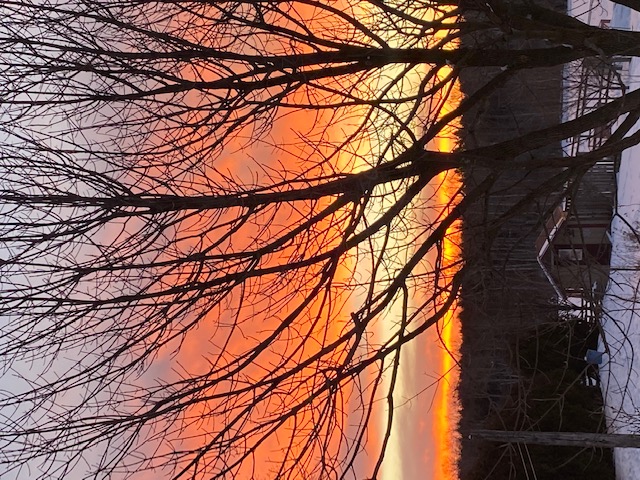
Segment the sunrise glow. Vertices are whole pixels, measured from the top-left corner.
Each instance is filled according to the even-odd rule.
[[[456,389],[459,376],[457,363],[461,336],[455,303],[435,328],[404,346],[402,350],[399,373],[394,386],[394,407],[393,424],[380,476],[381,480],[458,480],[456,465],[459,452],[457,431],[459,411]],[[445,172],[435,179],[425,201],[429,206],[426,218],[411,219],[411,228],[420,228],[421,222],[432,223],[438,215],[450,208],[461,181],[454,172]],[[460,223],[456,223],[448,230],[443,246],[443,283],[449,281],[455,272],[460,253]],[[375,335],[381,342],[398,329],[403,313],[403,298],[397,298],[378,323]],[[454,124],[445,128],[428,148],[443,152],[452,152],[456,145]],[[454,84],[446,99],[429,99],[435,104],[440,104],[438,116],[446,115],[458,104],[460,96],[458,85]],[[377,430],[371,433],[375,444],[380,444],[388,426],[389,417],[388,406],[377,409]],[[417,69],[404,74],[409,87],[417,85],[426,71]],[[409,250],[396,251],[396,264],[404,264],[414,252]],[[389,241],[386,245],[387,250],[397,248],[392,239],[379,238],[374,248],[383,248],[383,243]],[[386,75],[391,78],[401,73],[405,65],[387,67]],[[357,151],[364,159],[372,151],[372,145],[364,142]],[[425,298],[410,298],[409,308],[421,307]],[[384,391],[390,388],[391,369],[387,364]],[[389,208],[385,203],[393,200],[381,194],[379,209]],[[451,73],[450,67],[443,67],[437,76],[444,78]],[[392,132],[385,132],[385,126],[379,126],[379,135],[384,138]],[[420,136],[422,127],[418,122],[412,128]],[[437,261],[431,253],[426,261],[432,265]],[[425,20],[433,20],[433,12],[425,12]],[[425,478],[425,472],[431,473]]]
[[[459,367],[458,362],[461,336],[459,320],[457,314],[457,303],[456,301],[438,326],[438,333],[442,344],[440,369],[442,376],[435,398],[434,444],[436,445],[440,459],[435,465],[434,480],[457,480],[458,476],[455,467],[459,452],[458,448],[459,436],[457,432],[457,428],[460,415],[456,389],[459,379]],[[443,262],[445,266],[453,264],[458,261],[461,253],[460,248],[460,225],[457,223],[448,229],[443,246]],[[460,187],[460,179],[452,173],[446,173],[439,176],[443,186],[438,189],[438,199],[443,206],[449,204],[454,193]],[[452,151],[455,146],[454,142],[448,138],[440,138],[437,143],[439,151]],[[448,277],[454,274],[457,268],[448,267],[447,272]]]
[[[460,336],[454,309],[448,312],[439,325],[404,346],[393,395],[394,413],[393,426],[378,479],[386,480],[456,480],[457,440],[455,434],[458,416],[455,390],[458,376],[455,362]],[[330,163],[337,172],[356,172],[369,167],[380,148],[379,139],[390,138],[389,126],[383,125],[337,152],[330,153],[338,138],[347,138],[358,128],[362,117],[357,108],[351,108],[351,117],[335,119],[331,111],[290,111],[271,126],[267,141],[251,142],[252,131],[238,133],[225,152],[241,152],[259,160],[264,170],[275,171],[284,178],[292,178],[300,172],[302,162],[312,163],[331,153]],[[223,324],[233,324],[234,309],[240,309],[240,301],[230,297],[227,309],[213,311],[201,320],[198,328],[183,339],[179,356],[168,348],[166,357],[158,359],[156,371],[173,363],[183,364],[190,374],[206,374],[215,360],[233,361],[232,356],[251,351],[247,343],[277,329],[290,309],[302,302],[318,277],[317,270],[309,269],[304,278],[298,278],[296,284],[287,284],[288,279],[274,275],[271,282],[254,287],[254,315],[242,321],[242,334],[231,333]],[[288,362],[293,365],[316,353],[321,347],[337,340],[349,325],[348,313],[360,307],[362,288],[353,285],[369,281],[374,256],[349,253],[334,275],[332,290],[321,291],[305,309],[304,320],[296,328],[299,336],[310,340],[298,352],[284,342],[275,342],[261,356],[262,363],[248,370],[254,376],[246,381],[257,381],[265,374],[262,366]],[[375,403],[365,446],[371,462],[363,466],[362,478],[367,478],[375,467],[389,418],[386,400],[393,359],[385,360],[383,381]],[[189,408],[179,432],[179,448],[198,449],[216,428],[215,401],[202,401]],[[279,400],[252,414],[252,420],[264,423],[313,393],[318,365],[313,364],[297,373]],[[424,198],[419,199],[429,218],[406,218],[410,228],[419,231],[426,224],[433,224],[443,209],[447,209],[459,182],[451,173],[437,178]],[[279,435],[278,442],[266,443],[252,455],[254,465],[270,474],[285,454],[287,465],[295,465],[295,459],[304,454],[304,437],[299,433],[290,437]],[[369,246],[372,252],[388,251],[388,272],[402,267],[415,251],[403,242],[401,231],[397,236],[374,235]],[[370,344],[379,347],[397,332],[404,313],[403,301],[399,296],[372,327]],[[314,233],[324,244],[307,245],[313,250],[326,250],[339,241],[347,219],[339,213],[316,225]],[[253,181],[251,166],[237,160],[243,155],[225,153],[216,160],[216,170],[206,174],[213,179],[225,172],[246,183]],[[443,245],[444,276],[450,278],[455,269],[446,267],[459,259],[457,225],[453,225]],[[379,196],[372,201],[367,220],[371,221],[395,202],[394,185],[380,186]],[[281,432],[312,432],[316,421],[312,414],[303,411],[282,424]],[[276,226],[300,224],[311,213],[295,207],[273,212]],[[270,255],[267,266],[285,264],[305,255],[304,246],[292,246]],[[418,67],[406,73],[403,82],[395,87],[398,96],[411,94],[401,88],[416,89],[425,73]],[[233,245],[234,249],[252,248],[252,241],[259,236],[260,225],[244,226],[240,242]],[[326,439],[326,448],[332,452],[341,440],[341,432],[352,419],[337,415],[335,435]],[[456,144],[445,131],[430,148],[450,152]],[[351,401],[352,384],[344,383],[337,397],[341,411]],[[406,64],[384,68],[384,79],[402,75]],[[452,109],[460,94],[455,90],[440,111],[441,115]],[[416,310],[431,292],[425,292],[425,298],[409,298],[409,309]],[[196,216],[193,223],[180,228],[196,232],[204,227]],[[335,356],[326,362],[338,365],[346,350],[338,350]],[[329,198],[314,204],[315,213],[328,205]],[[417,121],[411,127],[418,136],[424,127]],[[426,261],[430,266],[437,262],[434,251]],[[206,145],[193,144],[194,151],[206,149]],[[450,71],[443,67],[439,75],[444,77]],[[225,344],[225,351],[218,351],[217,344]],[[301,465],[299,475],[303,479],[306,472]],[[373,93],[379,86],[367,85]],[[205,79],[208,72],[196,72]],[[238,212],[226,212],[230,219]],[[326,144],[326,152],[316,146]],[[190,247],[186,241],[182,245],[186,251]]]

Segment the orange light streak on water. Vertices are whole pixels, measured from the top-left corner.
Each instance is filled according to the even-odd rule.
[[[434,403],[434,442],[438,447],[439,461],[435,462],[433,480],[458,480],[458,475],[455,467],[459,454],[459,437],[457,430],[460,415],[456,389],[459,379],[458,362],[461,337],[459,320],[457,314],[457,303],[456,301],[438,326],[438,332],[441,343],[440,358],[441,362],[439,370],[442,375]],[[445,269],[445,281],[450,279],[457,269],[454,265],[460,259],[460,225],[458,221],[447,230],[443,245],[442,262]],[[459,178],[453,172],[446,172],[438,176],[442,186],[437,191],[438,202],[442,205],[449,205],[460,184]],[[439,138],[436,144],[440,151],[453,151],[455,144],[451,138]]]
[[[440,366],[441,378],[439,387],[434,400],[434,408],[433,441],[436,446],[438,461],[434,462],[433,480],[459,480],[457,465],[460,452],[460,441],[458,427],[460,418],[459,401],[457,395],[457,388],[460,374],[458,361],[460,357],[461,333],[459,319],[457,313],[457,301],[455,301],[438,326],[438,333],[441,344],[440,355]],[[447,229],[442,247],[442,263],[444,270],[444,282],[449,281],[459,268],[458,264],[461,254],[461,222],[457,221]],[[436,195],[438,203],[447,209],[457,202],[455,196],[461,186],[461,180],[456,172],[447,171],[437,177],[440,184]],[[455,121],[446,127],[434,141],[436,150],[443,152],[453,152],[456,147],[455,135],[459,124]],[[441,116],[449,114],[459,104],[461,93],[457,81],[453,86],[440,112]],[[451,70],[449,66],[443,69],[443,75],[448,75]]]
[[[456,301],[435,328],[403,347],[401,367],[394,391],[394,422],[380,478],[384,480],[458,480],[457,463],[459,455],[459,437],[457,431],[460,415],[456,389],[459,377],[457,361],[461,339],[460,327],[456,311]],[[436,218],[446,214],[456,201],[455,197],[460,185],[460,180],[455,172],[450,171],[439,175],[432,183],[431,189],[424,192],[427,205],[424,218],[419,214],[411,223],[410,228],[419,228],[421,222],[437,225]],[[460,222],[455,222],[447,231],[442,247],[440,288],[451,281],[460,259]],[[445,128],[429,147],[442,152],[452,152],[456,147],[455,134],[457,126],[454,122]],[[379,324],[380,332],[396,331],[401,311],[401,301],[397,300]],[[440,116],[444,116],[457,106],[460,98],[459,86],[454,83],[440,111]],[[386,408],[378,408],[377,415],[379,421],[374,437],[376,441],[380,442],[387,425],[388,412]],[[414,307],[420,305],[424,299],[419,296],[409,302]],[[444,78],[451,72],[447,67],[440,69],[439,77]],[[435,251],[426,259],[429,265],[436,264]],[[430,266],[425,272],[415,272],[419,274],[429,273]],[[440,304],[446,300],[443,295]]]

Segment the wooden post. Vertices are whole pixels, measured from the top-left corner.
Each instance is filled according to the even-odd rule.
[[[603,448],[640,448],[640,435],[626,434],[589,433],[581,432],[548,432],[526,431],[482,430],[475,430],[468,433],[468,439],[505,443],[517,443],[554,446],[590,447]]]

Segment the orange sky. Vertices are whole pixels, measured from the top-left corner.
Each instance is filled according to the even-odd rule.
[[[456,353],[459,332],[452,312],[443,321],[438,331],[433,329],[404,348],[395,396],[395,429],[391,437],[381,475],[384,480],[455,480],[457,476],[452,468],[456,458],[451,432],[457,418],[454,390],[457,376],[454,362],[447,350]],[[317,271],[311,267],[304,278],[270,276],[263,281],[249,282],[246,293],[253,303],[251,307],[237,296],[232,295],[218,308],[199,321],[198,327],[184,338],[179,353],[169,352],[158,360],[151,373],[159,377],[177,378],[182,375],[204,374],[212,368],[212,359],[227,361],[249,350],[277,327],[294,306],[311,290]],[[361,117],[353,110],[351,116],[340,119],[330,118],[331,112],[297,112],[281,118],[273,124],[264,142],[250,141],[250,131],[237,133],[236,140],[227,146],[227,154],[215,160],[216,172],[204,172],[214,178],[221,172],[232,175],[238,180],[254,180],[256,164],[263,170],[287,177],[299,172],[304,164],[322,157],[324,150],[313,150],[312,145],[340,141],[356,128]],[[244,381],[258,382],[269,364],[295,365],[338,338],[351,319],[348,314],[359,307],[361,288],[356,286],[368,269],[357,264],[353,254],[345,259],[335,275],[334,285],[330,292],[320,294],[307,308],[302,320],[287,331],[286,335],[268,347],[256,365],[246,370]],[[201,445],[224,420],[207,414],[218,409],[217,401],[199,401],[186,412],[180,425],[169,426],[172,435],[181,438],[173,447],[190,448]],[[253,247],[305,218],[310,212],[284,208],[265,212],[261,220],[272,225],[268,232],[261,231],[260,220],[245,226],[228,246],[236,251]],[[315,420],[313,410],[289,420],[280,427],[279,433],[256,451],[253,462],[266,478],[279,451],[290,442],[287,432],[294,428],[312,432]],[[313,389],[314,370],[318,364],[301,371],[280,397],[265,403],[251,415],[254,420],[269,419],[297,398],[302,398]],[[362,478],[371,474],[377,452],[387,416],[382,393],[378,393],[364,460],[357,464]],[[365,138],[330,160],[335,170],[342,171],[358,168],[375,147]],[[336,236],[346,221],[340,212],[319,225],[309,249],[326,250],[340,239]],[[407,219],[419,223],[430,223],[430,217],[449,202],[449,196],[456,187],[456,179],[450,176],[440,178],[433,187],[430,211],[425,214],[427,218]],[[206,225],[234,217],[238,211],[232,209],[219,218],[199,217],[180,226],[181,249],[202,248],[195,238],[186,238],[191,231],[196,235]],[[306,253],[293,244],[266,260],[265,266],[284,263]],[[386,335],[385,330],[398,323],[400,304],[389,308],[388,317],[375,325],[373,335]],[[344,386],[339,398],[345,411],[336,421],[349,423],[348,408],[354,405],[353,390]],[[459,252],[455,232],[451,232],[452,240],[444,243],[445,262],[454,262]],[[310,338],[298,352],[293,349],[296,344],[285,340],[293,334]],[[436,141],[435,148],[448,152],[453,146],[451,139],[443,138]],[[224,326],[235,322],[234,313],[242,306],[243,310],[240,329]],[[289,446],[289,457],[293,460],[303,447],[295,443]],[[328,439],[328,445],[338,445],[340,438],[336,428],[336,436]],[[420,298],[410,300],[414,307],[422,303]],[[219,349],[220,342],[227,342],[224,351]],[[425,266],[436,261],[431,257],[425,261]],[[398,256],[412,253],[398,250]],[[175,276],[190,275],[189,270]],[[318,203],[316,212],[324,206]]]

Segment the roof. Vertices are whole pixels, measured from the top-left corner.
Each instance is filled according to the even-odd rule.
[[[559,205],[552,212],[551,216],[546,221],[542,231],[536,240],[535,244],[537,253],[537,259],[538,263],[554,290],[559,299],[566,300],[566,295],[553,276],[545,264],[543,258],[553,241],[553,240],[560,230],[568,217],[568,212],[564,211]]]

